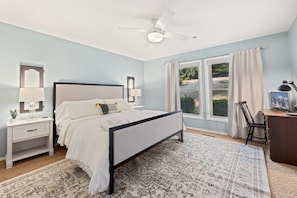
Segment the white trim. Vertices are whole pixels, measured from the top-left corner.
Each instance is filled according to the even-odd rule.
[[[189,61],[179,62],[179,65],[183,65],[194,64],[197,62],[201,62],[201,60],[199,59],[197,60],[193,60]]]
[[[201,131],[203,132],[204,130],[204,132],[213,133],[217,134],[229,136],[228,135],[227,133],[215,131],[203,129],[192,127],[187,127],[186,125],[186,129],[189,129]]]
[[[210,68],[207,64],[207,58],[205,61],[205,90],[206,94],[205,92],[205,96],[206,102],[205,100],[206,106],[206,116],[207,120],[210,120],[212,118],[211,115],[213,111],[210,98],[211,98],[210,94],[211,94],[210,90],[211,85],[210,80],[211,79],[210,76]]]
[[[203,119],[203,110],[204,108],[202,100],[203,96],[203,92],[202,87],[203,89],[202,83],[203,85],[202,74],[202,62],[199,58],[199,60],[188,61],[184,62],[179,62],[178,69],[182,68],[186,68],[196,66],[197,62],[198,64],[198,72],[199,90],[198,90],[200,106],[199,107],[199,112],[198,116],[197,114],[184,113],[185,117],[190,118],[199,119]]]
[[[0,161],[6,160],[5,159],[5,157],[0,157]]]
[[[199,106],[200,104],[199,109],[199,116],[197,116],[201,119],[203,119],[204,109],[204,103],[202,102],[202,98],[205,96],[203,95],[204,93],[202,84],[203,86],[204,82],[202,79],[202,62],[203,61],[199,60],[200,61],[200,65],[198,69],[199,73],[199,99],[200,103]]]
[[[225,56],[221,56],[205,59],[204,62],[206,68],[205,71],[205,79],[206,103],[206,116],[207,120],[219,121],[224,122],[228,122],[227,117],[219,116],[213,116],[213,108],[211,104],[212,88],[212,83],[209,81],[212,79],[211,76],[211,67],[209,67],[213,64],[216,64],[226,62],[230,63],[229,62],[229,55],[223,55]]]
[[[229,62],[229,55],[225,55],[223,56],[219,56],[205,59],[205,61],[206,65],[211,64],[216,64],[224,62]],[[207,63],[208,62],[210,63]]]

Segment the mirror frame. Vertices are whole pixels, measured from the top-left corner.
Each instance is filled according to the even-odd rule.
[[[135,78],[131,76],[127,76],[127,99],[128,103],[135,102],[135,97],[131,96],[130,95],[129,81],[132,80],[133,81],[132,84],[133,82],[132,89],[136,88],[135,87]]]
[[[20,88],[24,88],[25,87],[26,77],[25,72],[29,70],[34,70],[39,73],[39,87],[42,88],[43,88],[43,78],[44,68],[41,66],[32,66],[24,64],[20,64]],[[24,102],[20,102],[20,113],[28,113],[29,111],[30,110],[25,110],[25,104]],[[43,105],[43,101],[39,101],[39,108],[35,110],[38,111],[42,111],[44,107]]]

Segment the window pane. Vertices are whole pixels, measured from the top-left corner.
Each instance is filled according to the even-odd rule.
[[[213,115],[216,116],[222,116],[227,117],[228,108],[227,103],[228,92],[225,90],[214,90],[213,93]]]
[[[227,117],[228,108],[227,104],[228,100],[228,85],[229,67],[229,63],[221,63],[217,64],[213,64],[212,67],[212,96],[213,112],[213,116],[222,116]]]
[[[199,108],[200,104],[199,97],[199,79],[198,66],[193,66],[191,67],[183,67],[179,69],[179,75],[180,91],[181,109],[182,107],[184,113],[200,114],[199,113]]]

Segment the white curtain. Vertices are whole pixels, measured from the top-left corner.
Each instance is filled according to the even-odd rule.
[[[168,112],[169,112],[181,109],[180,104],[180,100],[179,81],[178,63],[166,63],[165,66],[165,106],[164,110]]]
[[[245,51],[237,52],[230,55],[229,78],[228,103],[228,134],[232,137],[240,137],[245,139],[247,136],[247,129],[245,121],[242,113],[238,105],[238,101],[246,101],[253,117],[254,117],[256,122],[261,120],[260,112],[263,108],[263,69],[260,48]],[[255,136],[260,136],[257,131],[255,129]]]

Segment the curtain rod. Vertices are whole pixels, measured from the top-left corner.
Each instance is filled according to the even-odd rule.
[[[223,54],[215,56],[212,56],[200,58],[201,59],[216,58],[217,57],[230,55],[230,53],[226,54]],[[178,61],[178,63],[185,63],[200,60],[198,59],[191,59],[193,60]],[[268,47],[264,45],[262,46],[256,48],[264,49]],[[253,49],[257,49],[255,48],[250,48]],[[240,51],[244,51],[246,50],[242,50]],[[233,53],[235,52],[230,52]]]

